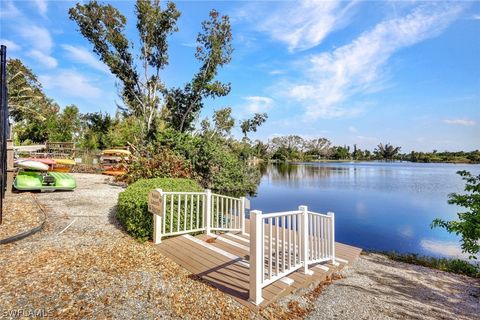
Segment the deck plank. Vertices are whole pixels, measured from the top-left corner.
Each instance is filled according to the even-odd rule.
[[[249,291],[249,266],[239,261],[248,261],[249,253],[245,248],[249,246],[249,235],[243,235],[236,233],[233,237],[225,233],[221,236],[240,245],[240,247],[217,239],[206,242],[207,246],[182,236],[164,239],[156,247],[162,254],[190,272],[206,281],[216,288],[229,295],[242,304],[252,309],[259,308],[248,301]],[[328,272],[312,265],[309,269],[315,273],[311,275],[304,275],[302,268],[286,276],[295,281],[290,285],[277,281],[264,288],[262,292],[264,300],[259,307],[263,307],[280,298],[292,293],[299,289],[307,287],[314,283],[318,283],[325,280],[334,273],[351,264],[358,258],[362,250],[353,246],[336,242],[335,247],[336,257],[349,262],[339,262],[338,267],[326,262],[321,264],[328,267]],[[202,234],[195,237],[204,242],[212,237]],[[218,249],[225,251],[230,255],[222,255]],[[240,258],[232,259],[232,255]],[[247,221],[247,233],[248,231],[248,219]]]

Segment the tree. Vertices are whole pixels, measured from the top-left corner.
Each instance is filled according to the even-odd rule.
[[[88,113],[81,116],[82,128],[83,129],[82,136],[82,147],[92,150],[93,149],[103,149],[107,147],[111,144],[108,138],[109,131],[111,130],[115,122],[112,118],[108,113],[97,112],[95,113]]]
[[[454,233],[461,236],[461,243],[462,251],[468,253],[470,259],[476,259],[476,255],[480,252],[480,175],[475,176],[467,171],[458,171],[457,174],[459,174],[466,183],[464,190],[468,193],[464,194],[453,193],[449,195],[448,203],[467,208],[469,211],[458,213],[458,221],[446,221],[438,218],[434,220],[431,225],[432,228],[437,227],[445,228],[450,233]]]
[[[388,144],[383,145],[381,142],[374,151],[375,154],[381,159],[391,160],[392,159],[400,152],[401,147],[394,147],[393,145],[386,143]]]
[[[225,109],[221,109],[214,112],[213,119],[215,126],[215,132],[219,134],[220,136],[225,137],[229,136],[231,132],[231,130],[234,126],[235,124],[235,120],[231,117],[232,109],[230,108],[223,108]]]
[[[168,2],[163,11],[159,0],[137,0],[135,8],[137,19],[137,27],[140,37],[139,67],[135,63],[134,56],[131,51],[133,46],[125,36],[126,18],[114,6],[99,4],[96,0],[83,5],[79,3],[69,10],[70,19],[74,20],[77,24],[81,33],[93,46],[94,51],[120,81],[121,87],[121,94],[124,103],[131,113],[140,119],[141,136],[148,138],[152,136],[155,129],[155,122],[161,101],[161,94],[165,89],[160,77],[160,72],[168,63],[168,46],[167,37],[177,30],[176,23],[180,14],[177,10],[175,4]],[[141,67],[142,72],[138,71]]]
[[[324,138],[315,138],[313,139],[307,140],[305,143],[305,150],[310,154],[318,156],[324,156],[329,152],[327,152],[330,147],[331,143],[328,139]]]
[[[243,134],[246,139],[248,133],[251,132],[256,132],[259,126],[261,126],[268,119],[268,115],[265,113],[256,113],[251,119],[243,120],[240,125]]]
[[[350,155],[348,148],[344,146],[338,146],[334,148],[335,150],[334,154],[333,155],[334,159],[338,159],[336,160],[343,159],[347,159],[351,156]]]
[[[7,77],[8,99],[9,114],[15,122],[19,122],[26,118],[35,118],[41,120],[45,120],[40,107],[46,98],[43,92],[42,87],[37,77],[32,70],[27,67],[18,59],[9,59],[7,62]]]
[[[215,80],[219,68],[230,62],[233,49],[231,44],[232,40],[232,35],[230,23],[228,16],[220,16],[216,10],[212,10],[209,15],[210,19],[202,23],[203,32],[200,32],[197,37],[197,47],[195,56],[202,64],[198,73],[194,75],[193,79],[182,88],[173,88],[166,91],[166,106],[169,112],[168,118],[172,127],[182,132],[193,129],[193,123],[203,106],[203,99],[208,98],[213,98],[225,96],[230,92],[230,84],[224,84]]]

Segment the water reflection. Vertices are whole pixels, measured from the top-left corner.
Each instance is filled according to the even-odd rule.
[[[292,210],[303,204],[309,206],[312,210],[322,212],[335,211],[337,225],[336,234],[339,241],[359,246],[366,249],[385,250],[395,250],[401,252],[413,252],[426,254],[445,255],[435,244],[449,243],[448,250],[454,252],[449,244],[456,243],[458,249],[458,238],[440,229],[430,229],[430,223],[434,218],[455,219],[458,208],[447,204],[448,193],[463,191],[463,181],[454,172],[465,169],[477,174],[480,173],[480,165],[424,164],[397,163],[306,163],[270,165],[264,168],[264,174],[256,197],[252,199],[252,208],[268,212]]]
[[[423,249],[431,254],[444,256],[452,258],[457,258],[468,259],[468,254],[462,252],[461,248],[458,242],[433,240],[421,239],[420,244]]]

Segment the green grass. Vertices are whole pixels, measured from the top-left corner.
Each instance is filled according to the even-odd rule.
[[[476,278],[480,278],[480,265],[478,264],[471,263],[467,261],[459,259],[439,258],[410,253],[384,252],[377,252],[385,255],[392,260],[406,263],[413,264],[444,271],[459,274],[466,275],[470,277]]]

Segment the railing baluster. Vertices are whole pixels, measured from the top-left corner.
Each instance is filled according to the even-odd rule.
[[[327,255],[326,258],[330,257],[330,246],[331,248],[330,239],[330,225],[331,221],[329,218],[328,221],[326,228],[327,249],[326,251]]]
[[[276,266],[276,275],[280,274],[279,273],[279,234],[278,223],[279,217],[276,217],[275,220],[275,225],[276,233],[275,231],[276,238],[275,236],[276,242],[275,258]]]
[[[183,231],[187,230],[187,194],[185,194],[184,197],[184,229]]]
[[[224,198],[219,198],[221,199],[220,202],[220,209],[221,211],[220,216],[221,214],[220,220],[221,224],[221,228],[223,228],[224,222],[223,216],[224,210]]]
[[[291,227],[292,215],[288,215],[290,216],[287,216],[288,226],[287,233],[288,231],[288,244],[287,248],[288,252],[287,258],[288,256],[288,266],[289,270],[292,266],[291,261]]]
[[[272,276],[272,263],[273,265],[272,256],[273,258],[272,251],[272,244],[273,240],[272,227],[272,218],[270,218],[268,219],[269,231],[269,265],[268,274],[270,279]]]
[[[297,227],[297,219],[298,215],[295,215],[293,221],[293,257],[295,267],[297,264],[297,247],[296,249],[297,243],[297,234],[298,234],[296,229]]]
[[[320,226],[321,218],[323,217],[319,216],[317,218],[317,223],[318,237],[317,242],[318,258],[321,259],[321,250],[320,246],[321,242],[321,231]]]
[[[219,197],[215,196],[214,198],[216,202],[216,217],[215,221],[216,219],[217,228],[221,227],[220,226],[219,209]]]
[[[333,212],[329,212],[328,215],[330,216],[331,224],[331,239],[332,243],[331,248],[331,255],[332,263],[334,264],[336,263],[335,258],[335,219],[334,214]]]
[[[285,216],[283,216],[281,220],[282,228],[282,272],[285,272],[285,262],[286,258],[285,256],[286,252],[285,243]]]
[[[162,212],[162,231],[163,229],[162,234],[165,234],[166,232],[166,202],[167,196],[163,194],[162,195]]]
[[[227,228],[231,228],[232,214],[232,203],[231,199],[227,199],[227,203],[229,208],[227,212],[228,216],[227,224]]]
[[[190,230],[194,229],[193,228],[193,197],[195,196],[191,195],[190,196]]]
[[[197,199],[196,204],[196,227],[198,230],[199,226],[199,195],[196,195],[196,201]]]
[[[173,220],[174,202],[174,197],[173,193],[170,197],[171,206],[170,207],[170,216],[169,231],[170,233],[173,232],[174,220]]]

